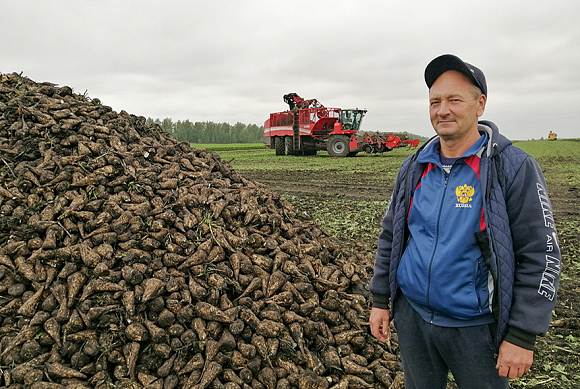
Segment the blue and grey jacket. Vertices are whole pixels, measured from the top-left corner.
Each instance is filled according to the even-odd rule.
[[[459,169],[453,168],[446,190],[437,171],[438,158],[433,155],[433,143],[439,140],[435,136],[416,153],[405,160],[400,169],[379,238],[373,277],[370,284],[374,307],[389,309],[389,301],[394,302],[402,288],[412,304],[426,308],[441,318],[456,320],[476,320],[491,316],[495,322],[496,348],[505,340],[525,348],[533,349],[536,335],[544,335],[549,327],[552,311],[555,305],[560,273],[560,252],[550,203],[543,174],[534,159],[502,136],[493,122],[481,121],[479,128],[487,133],[487,145],[475,145],[464,155]],[[460,228],[472,229],[473,233],[466,245],[455,239],[452,227],[456,221]],[[440,261],[450,256],[456,260],[451,272],[437,273],[444,269]],[[420,192],[423,184],[444,186],[440,190],[428,194]],[[447,219],[449,207],[456,204],[466,213],[453,213],[455,219]],[[457,202],[443,201],[449,187],[457,198]],[[473,285],[461,285],[466,274],[474,274]],[[430,205],[421,200],[421,196],[430,196]],[[453,271],[460,272],[462,277],[448,277]],[[412,204],[415,199],[417,205],[423,209],[412,210]],[[412,254],[414,261],[407,263],[405,258]],[[471,258],[471,264],[460,259]],[[471,204],[470,208],[460,204]]]

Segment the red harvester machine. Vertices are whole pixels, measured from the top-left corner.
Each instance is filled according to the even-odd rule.
[[[363,109],[345,109],[325,107],[315,99],[305,100],[295,93],[284,94],[284,100],[289,106],[291,110],[269,114],[270,118],[264,122],[264,140],[266,147],[275,149],[276,155],[315,155],[318,150],[327,150],[331,156],[336,157],[355,156],[358,152],[377,153],[389,151],[394,148],[407,146],[416,148],[419,143],[418,139],[411,140],[403,136],[397,136],[392,133],[385,134],[373,133],[359,133],[362,119],[367,111]]]

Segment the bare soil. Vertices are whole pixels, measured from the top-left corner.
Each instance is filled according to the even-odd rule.
[[[547,176],[549,190],[556,222],[558,227],[560,244],[563,255],[563,274],[561,279],[557,305],[553,316],[553,320],[547,336],[539,338],[536,345],[534,365],[528,374],[522,379],[511,381],[511,388],[580,388],[580,193],[580,189],[567,182],[559,182]],[[358,201],[363,200],[387,201],[392,190],[392,179],[384,180],[379,172],[376,177],[363,176],[353,180],[340,171],[325,171],[322,179],[320,172],[293,170],[291,165],[286,171],[240,170],[246,177],[266,184],[276,192],[295,197],[295,206],[307,212],[309,208],[328,205],[335,199]],[[367,239],[364,245],[357,244],[358,250],[361,246],[371,251],[375,244],[375,239]],[[550,170],[557,167],[548,164],[557,164],[559,161],[541,160],[541,166]],[[452,382],[449,387],[454,387]]]

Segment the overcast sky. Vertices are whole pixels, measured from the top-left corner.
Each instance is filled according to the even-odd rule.
[[[0,0],[0,73],[21,72],[32,80],[70,86],[78,93],[85,93],[116,110],[152,118],[253,124],[262,125],[270,112],[287,110],[283,95],[293,91],[304,98],[315,98],[328,107],[367,108],[363,129],[369,131],[406,131],[427,136],[434,134],[428,118],[428,92],[422,74],[428,62],[439,54],[452,53],[481,68],[487,77],[488,100],[483,119],[494,121],[505,135],[512,139],[546,138],[551,129],[561,138],[580,137],[580,0],[526,1],[494,0],[347,1],[186,0],[98,0]]]

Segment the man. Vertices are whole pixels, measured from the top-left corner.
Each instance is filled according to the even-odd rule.
[[[452,55],[443,55],[430,62],[425,71],[425,80],[429,88],[430,120],[437,134],[402,164],[382,226],[370,289],[373,294],[373,305],[369,321],[372,334],[381,341],[388,340],[390,319],[396,326],[407,388],[445,388],[449,370],[460,388],[508,388],[508,378],[521,377],[532,366],[535,338],[547,331],[556,299],[560,270],[560,252],[543,174],[533,158],[511,144],[491,121],[479,121],[487,103],[487,83],[482,71]]]

